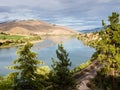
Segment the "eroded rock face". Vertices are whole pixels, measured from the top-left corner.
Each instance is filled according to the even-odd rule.
[[[21,21],[16,21],[1,23],[0,26],[0,32],[3,32],[15,34],[33,34],[46,35],[48,34],[53,35],[57,35],[66,34],[64,35],[71,34],[75,34],[78,32],[74,32],[76,31],[70,29],[66,27],[56,25],[47,23],[42,21],[34,20],[23,20]]]

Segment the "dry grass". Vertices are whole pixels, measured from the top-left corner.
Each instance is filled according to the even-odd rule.
[[[47,35],[64,35],[62,34],[67,35],[75,34],[78,32],[74,32],[76,31],[70,29],[66,27],[55,25],[47,23],[42,21],[34,20],[23,20],[21,21],[15,21],[3,23],[0,24],[0,31],[3,32],[9,33],[12,34],[32,34]]]

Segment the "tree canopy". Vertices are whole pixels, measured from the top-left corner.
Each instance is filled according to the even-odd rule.
[[[59,45],[58,46],[58,50],[57,48],[56,53],[58,60],[54,60],[56,59],[52,58],[53,63],[52,68],[52,76],[50,78],[52,82],[52,89],[50,90],[73,90],[75,87],[75,83],[73,78],[72,77],[72,73],[71,75],[70,69],[71,63],[69,57],[68,59],[68,54],[65,49],[64,49],[62,44],[61,44]]]
[[[37,59],[37,54],[34,52],[30,51],[30,50],[33,45],[34,44],[32,44],[28,42],[27,43],[25,46],[19,48],[17,53],[18,55],[18,56],[17,60],[13,61],[15,62],[13,63],[17,65],[12,67],[12,68],[18,71],[14,72],[18,75],[17,76],[15,80],[14,81],[14,89],[17,90],[43,90],[41,89],[45,86],[43,85],[42,85],[40,80],[41,80],[40,76],[41,75],[37,74],[37,70],[39,66],[37,65],[42,64],[42,62],[38,60]]]
[[[107,26],[105,22],[104,24],[104,20],[102,20],[102,24],[104,28],[103,30],[99,32],[99,37],[97,41],[97,46],[95,47],[96,49],[97,55],[96,55],[98,60],[101,64],[102,65],[101,68],[100,72],[98,72],[98,74],[94,80],[100,80],[100,76],[101,78],[105,78],[104,79],[101,84],[102,85],[98,85],[96,81],[93,82],[96,82],[96,86],[94,86],[94,88],[97,87],[100,89],[97,90],[101,90],[100,88],[101,88],[102,86],[102,90],[113,90],[118,90],[120,82],[118,82],[120,77],[120,29],[119,14],[115,12],[113,12],[111,16],[108,17],[108,21],[111,23],[108,25]],[[98,78],[99,76],[99,79],[96,78]],[[108,83],[107,85],[105,84]],[[96,90],[95,88],[94,90]]]

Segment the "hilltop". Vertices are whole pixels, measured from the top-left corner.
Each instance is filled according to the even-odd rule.
[[[10,33],[11,35],[11,33],[14,34],[31,34],[46,35],[70,35],[78,33],[68,28],[63,26],[59,26],[54,24],[52,24],[45,22],[37,20],[22,20],[20,21],[15,21],[0,23],[0,32]]]

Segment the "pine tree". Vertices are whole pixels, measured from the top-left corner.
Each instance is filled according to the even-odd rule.
[[[110,25],[106,25],[103,20],[102,23],[102,24],[104,28],[104,30],[100,31],[100,38],[98,40],[98,44],[96,48],[96,50],[98,53],[98,58],[97,58],[100,63],[101,63],[102,67],[100,72],[102,76],[106,76],[105,78],[107,77],[112,77],[112,80],[109,78],[107,79],[111,80],[110,82],[109,80],[109,85],[107,87],[111,88],[109,89],[112,90],[117,90],[116,87],[117,89],[117,84],[119,84],[115,82],[115,78],[119,77],[120,79],[120,29],[119,18],[119,14],[115,12],[113,12],[111,17],[110,15],[108,18],[108,19],[110,23]],[[107,81],[104,80],[103,83],[108,83]],[[107,85],[103,84],[104,86],[102,87],[104,87]],[[110,83],[111,81],[113,83]],[[104,89],[102,90],[107,90],[105,89]]]
[[[75,83],[73,77],[72,79],[72,75],[69,68],[71,65],[70,59],[68,58],[68,54],[64,48],[63,47],[61,43],[59,46],[58,44],[58,50],[56,50],[57,57],[59,60],[60,61],[56,61],[53,57],[52,59],[53,63],[52,68],[53,69],[52,72],[52,77],[50,77],[51,81],[52,81],[52,85],[53,85],[52,89],[49,90],[73,90],[75,87]]]
[[[113,15],[108,17],[108,21],[110,21],[110,25],[114,24],[118,24],[119,22],[119,14],[115,12],[114,12],[111,14]]]
[[[26,45],[20,48],[19,48],[17,53],[18,55],[18,59],[14,61],[14,65],[15,64],[17,65],[12,67],[12,68],[18,71],[14,73],[17,73],[17,76],[15,80],[14,78],[14,83],[13,87],[14,85],[14,90],[42,90],[44,87],[45,86],[40,83],[43,83],[39,80],[41,80],[41,76],[36,73],[36,71],[38,67],[38,66],[41,62],[37,60],[37,54],[31,51],[30,50],[33,45],[34,44],[32,44],[28,42]]]
[[[99,46],[97,48],[98,51],[100,51],[99,57],[102,62],[105,62],[102,64],[105,64],[106,71],[108,71],[105,73],[109,75],[111,70],[112,68],[112,70],[115,69],[117,70],[120,69],[120,62],[118,58],[120,58],[120,31],[119,18],[119,14],[118,14],[114,12],[113,11],[112,16],[109,16],[108,19],[110,22],[110,24],[108,28],[107,28],[102,32],[100,32],[100,38],[102,38],[99,42]]]

